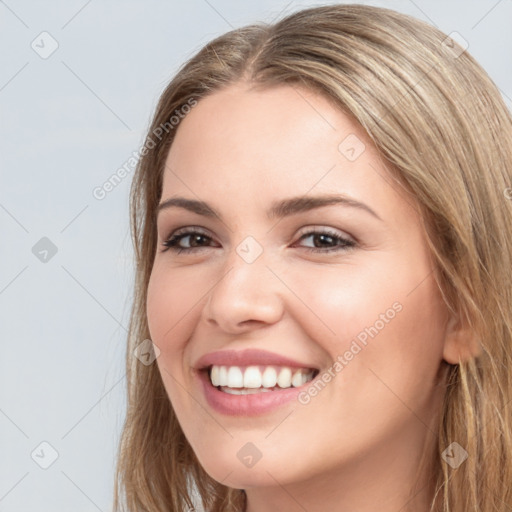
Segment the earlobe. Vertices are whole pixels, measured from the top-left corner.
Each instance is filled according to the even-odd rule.
[[[443,359],[450,364],[458,364],[480,356],[482,353],[482,349],[479,343],[475,332],[468,322],[463,322],[460,317],[451,316],[447,323],[445,336],[445,340],[443,352]]]

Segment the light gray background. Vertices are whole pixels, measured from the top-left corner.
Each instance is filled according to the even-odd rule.
[[[84,0],[35,2],[10,0],[0,1],[0,184],[1,265],[0,270],[0,512],[110,511],[115,455],[124,413],[124,359],[132,280],[132,253],[128,221],[128,191],[133,172],[101,201],[93,197],[93,189],[103,184],[140,146],[158,97],[177,67],[210,39],[230,29],[258,20],[269,21],[286,13],[326,2],[205,0],[171,1],[118,1]],[[398,0],[365,3],[393,8],[434,24],[447,33],[457,31],[469,42],[469,50],[492,76],[512,108],[512,0],[490,1],[446,1]],[[58,248],[55,255],[40,253],[38,259],[31,249],[45,236]],[[32,41],[40,53],[52,49],[49,36],[38,36],[45,30],[60,46],[45,60],[31,47]],[[47,470],[39,466],[51,463],[54,449],[59,456]]]

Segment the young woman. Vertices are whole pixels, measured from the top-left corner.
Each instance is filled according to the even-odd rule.
[[[117,510],[166,512],[203,509],[212,511],[400,511],[505,512],[512,508],[512,378],[512,119],[494,83],[461,45],[427,24],[386,9],[357,5],[333,5],[302,10],[272,25],[251,25],[213,40],[183,66],[161,96],[132,186],[132,223],[137,265],[135,294],[128,351],[128,411],[120,449],[116,493]]]

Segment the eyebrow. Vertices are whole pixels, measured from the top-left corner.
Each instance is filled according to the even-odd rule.
[[[372,209],[367,205],[352,198],[342,195],[322,195],[318,196],[301,196],[289,198],[283,200],[275,201],[266,213],[269,219],[281,219],[296,214],[305,212],[322,207],[333,205],[338,205],[355,208],[366,212],[378,219],[382,221],[382,218]],[[222,216],[211,206],[207,203],[203,201],[181,197],[172,197],[158,204],[157,214],[168,208],[175,207],[182,208],[199,215],[222,220]]]

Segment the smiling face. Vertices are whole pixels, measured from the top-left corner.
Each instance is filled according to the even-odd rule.
[[[424,443],[434,443],[435,421],[443,397],[439,380],[448,317],[433,276],[432,265],[415,203],[396,183],[363,130],[324,98],[310,91],[283,86],[261,91],[249,90],[246,84],[237,84],[203,99],[180,124],[166,162],[161,203],[177,198],[205,202],[208,206],[179,200],[160,210],[158,218],[158,246],[148,290],[147,311],[151,338],[161,351],[157,364],[180,425],[204,469],[214,478],[228,486],[246,489],[311,481],[342,481],[348,486],[376,476],[372,484],[389,485],[402,475],[405,481],[415,475]],[[213,351],[261,349],[317,370],[318,375],[275,408],[238,409],[244,397],[216,390],[198,367],[199,359]],[[211,401],[212,392],[222,396],[218,406]]]

